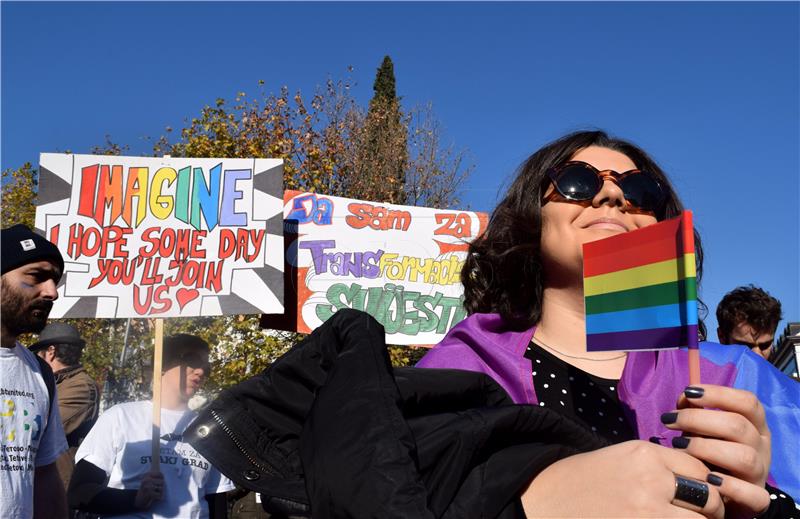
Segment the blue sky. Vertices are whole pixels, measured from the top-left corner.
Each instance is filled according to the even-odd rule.
[[[455,146],[468,149],[476,167],[462,197],[472,209],[491,211],[519,162],[546,142],[575,129],[598,127],[639,144],[652,154],[669,175],[687,207],[693,210],[707,255],[701,295],[712,311],[707,321],[713,339],[717,324],[712,312],[725,292],[746,282],[761,286],[783,301],[785,320],[800,321],[800,5],[796,2],[633,3],[225,3],[2,3],[2,168],[17,167],[26,161],[37,162],[39,152],[64,151],[87,153],[110,133],[115,142],[131,145],[131,154],[151,152],[145,136],[158,137],[166,126],[177,127],[219,97],[232,99],[238,91],[256,93],[260,78],[272,92],[283,86],[309,94],[329,76],[343,78],[352,64],[356,99],[368,101],[375,70],[386,53],[394,60],[398,91],[407,107],[430,101]]]

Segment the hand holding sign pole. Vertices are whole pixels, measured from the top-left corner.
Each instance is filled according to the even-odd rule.
[[[640,229],[583,245],[587,351],[626,351],[689,348],[690,385],[700,383],[696,271],[692,215],[691,211],[684,211],[681,216]]]

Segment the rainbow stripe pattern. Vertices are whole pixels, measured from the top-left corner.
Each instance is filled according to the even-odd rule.
[[[697,293],[692,212],[684,211],[681,216],[640,229],[583,245],[587,351],[638,350],[652,350],[685,346],[697,348]]]

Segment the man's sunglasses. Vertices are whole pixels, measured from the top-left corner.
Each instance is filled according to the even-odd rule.
[[[751,349],[758,349],[761,351],[765,351],[773,346],[773,340],[767,341],[760,343],[753,342],[749,342],[738,339],[735,339],[731,342],[734,344],[741,344],[746,346]]]
[[[205,378],[209,378],[211,371],[211,366],[207,356],[194,353],[187,353],[179,357],[179,362],[181,365],[190,367],[194,369],[203,369]]]
[[[625,210],[632,213],[659,215],[666,199],[666,193],[659,182],[650,173],[636,169],[620,173],[610,170],[600,171],[590,164],[580,161],[569,161],[548,170],[547,174],[553,182],[554,190],[544,198],[543,203],[554,200],[577,203],[583,205],[590,205],[593,198],[601,191],[604,182],[608,180],[617,184],[622,191],[626,202]]]

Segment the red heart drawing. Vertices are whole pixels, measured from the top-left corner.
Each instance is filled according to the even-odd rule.
[[[180,309],[183,310],[184,306],[191,301],[195,299],[199,296],[199,291],[195,289],[188,289],[182,288],[177,290],[176,296]]]

